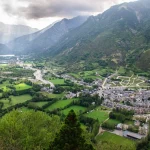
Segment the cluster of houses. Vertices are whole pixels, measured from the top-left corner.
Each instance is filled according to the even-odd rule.
[[[131,90],[127,90],[123,88],[119,88],[113,89],[115,88],[110,88],[106,90],[103,90],[103,96],[105,100],[103,104],[104,105],[110,108],[114,108],[118,107],[119,108],[123,108],[129,110],[133,110],[138,114],[140,114],[150,112],[150,90],[142,89],[144,90],[135,90],[137,91]]]

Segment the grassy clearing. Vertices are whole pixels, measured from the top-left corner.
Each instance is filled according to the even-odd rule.
[[[0,64],[0,68],[1,66],[4,67],[8,66],[8,64],[7,64]]]
[[[44,92],[40,92],[45,96],[48,96],[50,98],[63,98],[65,94],[64,93],[60,94],[52,94]]]
[[[101,78],[100,76],[96,76],[96,70],[92,70],[94,71],[88,71],[80,72],[76,74],[74,73],[72,73],[68,74],[77,79],[82,79],[80,78],[85,79],[90,78],[96,80],[94,79]]]
[[[130,125],[134,125],[134,121],[130,120],[129,122],[129,120],[125,120],[125,123],[124,124]]]
[[[87,129],[87,125],[86,127],[85,125],[81,123],[81,127],[84,131],[85,130]]]
[[[7,81],[3,82],[1,85],[0,83],[0,88],[4,87],[5,86],[10,85],[9,81]]]
[[[80,79],[81,78],[79,74],[71,73],[68,74],[77,79]]]
[[[26,107],[20,107],[22,108],[18,108],[17,110],[23,112],[31,110],[30,109]]]
[[[49,102],[33,102],[34,105],[38,107],[41,107],[47,104]]]
[[[22,84],[15,85],[16,91],[20,91],[25,90],[33,88],[32,87],[24,83],[20,83]]]
[[[6,97],[6,99],[4,98],[0,100],[0,102],[3,102],[4,104],[3,109],[4,109],[17,104],[26,102],[27,100],[31,100],[32,98],[30,95],[26,94],[25,95],[17,96],[10,96],[11,100],[9,103],[9,101]]]
[[[2,88],[3,92],[9,92],[11,89],[5,86],[3,87]]]
[[[120,123],[120,121],[112,119],[108,119],[110,120],[106,121],[107,124],[111,124],[109,125],[115,126]]]
[[[57,78],[49,81],[56,85],[60,85],[65,84],[64,79],[61,79]]]
[[[125,75],[126,69],[124,67],[120,67],[118,70],[118,73],[123,75],[124,73]]]
[[[110,144],[108,143],[114,143],[112,144],[116,145],[116,147],[122,147],[122,149],[132,150],[136,150],[136,146],[135,142],[126,138],[107,132],[105,132],[102,134],[97,136],[96,140],[99,142],[101,141],[103,145],[103,143],[104,143],[108,145]]]
[[[93,111],[86,114],[85,115],[85,116],[90,118],[97,119],[99,120],[100,124],[104,122],[105,120],[109,118],[109,111],[104,111],[97,109]]]
[[[70,110],[74,110],[76,114],[80,114],[80,112],[84,112],[86,109],[86,107],[78,106],[72,106],[66,109],[61,111],[63,114],[67,115],[68,114]]]
[[[48,110],[53,110],[59,108],[63,108],[73,102],[73,100],[79,100],[77,99],[68,99],[66,100],[62,100],[58,101],[55,103],[51,105],[47,108],[45,109]]]
[[[11,91],[10,90],[10,89],[6,87],[11,84],[8,82],[10,81],[7,81],[3,82],[1,85],[0,83],[0,88],[5,92]]]

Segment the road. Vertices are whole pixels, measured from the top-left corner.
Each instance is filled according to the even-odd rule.
[[[103,90],[105,88],[105,84],[106,84],[108,79],[110,79],[118,74],[118,73],[117,69],[116,72],[108,77],[105,78],[103,83],[102,86]]]

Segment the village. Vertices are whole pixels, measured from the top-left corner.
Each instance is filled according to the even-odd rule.
[[[117,70],[115,73],[109,75],[108,77],[101,79],[100,78],[96,79],[92,82],[86,82],[82,79],[77,79],[72,76],[69,74],[64,74],[58,75],[58,74],[51,71],[51,72],[55,78],[67,80],[71,81],[71,82],[80,86],[84,87],[83,89],[75,93],[70,91],[69,91],[65,93],[65,97],[68,99],[78,98],[81,95],[86,95],[88,94],[92,96],[98,94],[100,98],[103,98],[103,102],[102,102],[101,106],[105,107],[111,110],[116,109],[124,109],[130,111],[134,111],[135,113],[133,116],[133,121],[132,119],[133,125],[134,127],[138,128],[138,132],[134,132],[129,130],[130,126],[129,124],[119,122],[117,123],[112,131],[109,130],[104,128],[101,129],[101,132],[106,131],[121,136],[139,140],[146,136],[148,133],[148,122],[150,119],[150,114],[149,116],[150,108],[150,91],[149,80],[143,77],[122,77],[117,74]],[[5,63],[17,65],[26,69],[32,70],[34,73],[34,78],[29,77],[28,79],[32,82],[34,83],[39,82],[42,86],[41,90],[42,92],[46,92],[51,94],[55,88],[55,85],[49,80],[44,79],[44,75],[48,72],[46,67],[41,69],[40,68],[36,68],[31,65],[25,64],[21,61],[20,60],[15,58],[16,59],[11,59],[11,61],[8,59],[4,59],[6,60],[1,63],[5,64]],[[91,105],[95,106],[95,101]],[[51,86],[44,86],[45,84],[48,85],[48,84]],[[117,81],[114,81],[114,77],[115,79]],[[95,110],[91,110],[90,112],[91,112]],[[136,82],[136,84],[133,83]],[[127,80],[124,79],[126,78]]]

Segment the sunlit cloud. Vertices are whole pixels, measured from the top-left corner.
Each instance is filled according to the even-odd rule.
[[[95,15],[99,13],[101,13],[113,5],[125,2],[129,2],[134,0],[78,0],[74,1],[68,0],[31,0],[3,0],[5,1],[0,1],[0,10],[1,14],[0,17],[0,21],[6,22],[9,23],[22,24],[26,24],[32,26],[40,28],[44,27],[53,22],[62,18],[69,18],[74,17],[80,15]]]

